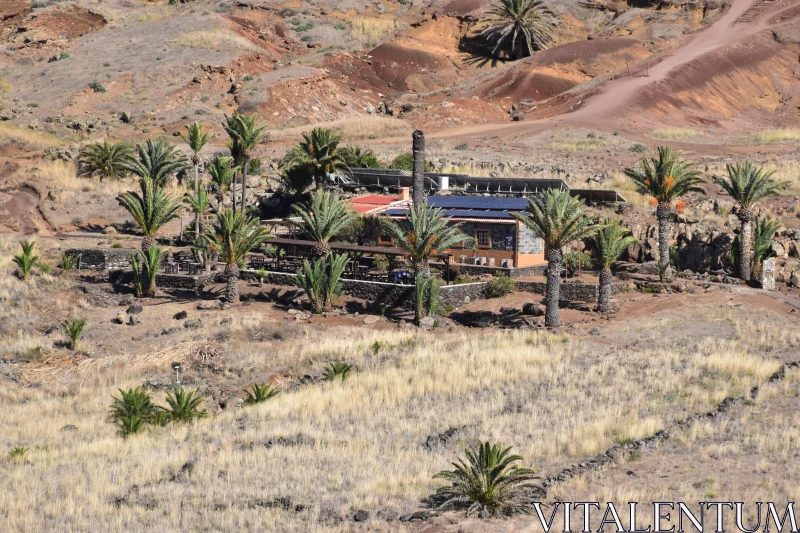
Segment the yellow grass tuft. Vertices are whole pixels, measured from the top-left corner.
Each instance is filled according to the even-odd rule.
[[[62,146],[64,142],[52,135],[17,126],[10,122],[0,122],[0,140],[7,140],[17,143],[23,143],[28,147],[32,149],[39,150],[47,148]]]
[[[750,141],[755,144],[771,144],[785,142],[796,142],[800,141],[800,129],[796,128],[785,128],[781,129],[770,129],[752,133],[750,136]]]
[[[653,138],[664,140],[685,140],[694,139],[702,134],[690,128],[681,128],[677,127],[675,128],[669,128],[657,130],[652,133]]]
[[[375,17],[359,16],[352,19],[351,24],[351,34],[352,38],[366,44],[369,43],[373,46],[380,42],[386,35],[394,31],[397,26],[395,18],[383,18]]]
[[[245,38],[228,29],[216,29],[212,30],[204,30],[185,33],[176,38],[173,42],[185,47],[214,50],[217,51],[260,51],[259,47]]]
[[[413,128],[404,120],[393,118],[364,115],[317,124],[284,128],[270,131],[270,138],[277,140],[286,140],[299,139],[303,133],[307,133],[316,127],[329,128],[338,134],[342,135],[344,141],[374,138],[386,138],[404,136],[409,136]]]

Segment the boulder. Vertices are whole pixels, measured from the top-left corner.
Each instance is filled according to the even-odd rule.
[[[420,328],[430,330],[434,328],[436,324],[436,322],[434,318],[429,316],[424,318],[420,320],[420,325],[419,323]]]
[[[182,320],[187,319],[188,315],[187,311],[183,310],[184,311],[180,311],[173,316],[173,319],[178,320]]]
[[[800,287],[800,270],[794,270],[796,271],[792,272],[788,279],[789,286],[790,285],[794,287]]]
[[[137,325],[141,323],[141,319],[136,315],[130,315],[128,318],[128,324],[129,326],[133,326]]]
[[[544,316],[545,312],[545,306],[538,303],[532,302],[528,302],[523,305],[522,310],[523,315],[536,316]]]
[[[771,246],[771,250],[773,251],[775,256],[779,258],[785,258],[787,255],[785,247],[781,243],[777,242],[772,242]]]
[[[143,309],[141,305],[141,304],[134,302],[127,307],[126,313],[130,315],[138,314],[142,313]]]
[[[189,329],[198,329],[203,327],[203,323],[202,320],[198,319],[194,319],[190,320],[186,320],[183,325],[184,328]]]

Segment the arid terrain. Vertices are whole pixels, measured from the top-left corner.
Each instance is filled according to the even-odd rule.
[[[800,364],[800,0],[545,0],[557,19],[552,46],[516,61],[493,56],[480,37],[492,0],[257,0],[176,2],[129,0],[5,0],[0,6],[0,430],[0,532],[182,531],[425,532],[540,531],[537,517],[485,518],[436,509],[434,494],[444,481],[432,478],[481,440],[513,446],[545,486],[539,501],[616,501],[627,524],[627,502],[772,501],[781,505],[798,500]],[[626,206],[588,205],[591,216],[620,220],[638,240],[615,269],[614,313],[598,313],[593,302],[564,301],[557,330],[522,319],[522,307],[544,297],[521,290],[443,310],[433,330],[414,327],[411,313],[346,295],[331,313],[313,314],[298,288],[241,279],[241,305],[218,306],[225,284],[215,282],[199,290],[159,290],[154,298],[138,298],[108,272],[57,268],[66,249],[139,249],[143,236],[116,196],[137,187],[134,178],[77,177],[77,157],[83,147],[105,139],[135,143],[164,136],[190,156],[180,136],[194,120],[216,134],[200,152],[201,167],[228,150],[223,120],[234,113],[257,115],[269,138],[253,150],[263,166],[251,179],[253,202],[265,205],[279,191],[280,158],[316,125],[334,130],[345,144],[371,150],[384,165],[411,149],[411,131],[424,130],[432,170],[481,176],[559,178],[575,189],[614,189],[626,198]],[[758,204],[756,214],[780,222],[769,247],[776,263],[776,291],[763,290],[758,283],[732,283],[731,241],[741,229],[734,203],[711,178],[725,174],[725,165],[746,157],[774,172],[786,189]],[[703,193],[691,192],[674,218],[670,238],[685,272],[670,284],[638,267],[657,258],[655,206],[624,173],[663,144],[680,150],[704,176]],[[202,396],[206,419],[155,427],[123,439],[108,414],[118,390],[141,386],[161,405],[176,383],[172,363],[180,363],[180,384]],[[35,240],[41,264],[24,282],[12,260],[24,239]],[[271,383],[281,393],[261,405],[244,405],[246,386]],[[185,213],[159,230],[160,243],[172,247],[193,217]],[[78,348],[71,350],[62,323],[75,319],[87,320]],[[164,187],[176,199],[191,189],[189,173]],[[326,371],[339,360],[353,366],[349,378],[331,380]]]

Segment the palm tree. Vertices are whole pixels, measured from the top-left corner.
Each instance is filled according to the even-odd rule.
[[[207,212],[209,208],[209,197],[205,188],[200,188],[196,191],[194,196],[188,192],[184,194],[183,200],[185,205],[190,208],[191,211],[195,213],[195,234],[199,237],[202,233],[202,218]]]
[[[78,177],[99,177],[101,181],[105,178],[121,178],[128,174],[128,168],[133,156],[133,148],[128,144],[123,142],[111,143],[106,139],[101,143],[97,142],[83,147],[80,151],[78,158]]]
[[[466,460],[460,458],[452,465],[456,468],[451,471],[441,471],[433,477],[451,482],[450,486],[440,487],[436,495],[444,501],[438,508],[444,510],[466,508],[468,515],[476,511],[489,516],[509,516],[517,512],[526,513],[530,511],[532,504],[531,491],[542,491],[542,488],[534,483],[537,478],[531,469],[517,466],[515,463],[523,460],[522,456],[510,453],[511,447],[504,447],[486,442],[479,442],[478,450],[471,448],[465,450]]]
[[[382,165],[373,151],[368,149],[362,149],[361,147],[348,145],[339,150],[340,155],[346,165],[352,168],[382,168]]]
[[[611,313],[612,274],[610,266],[623,252],[631,244],[638,242],[633,236],[628,235],[629,230],[621,226],[620,221],[607,220],[594,239],[598,255],[598,262],[600,267],[598,301],[598,311],[602,313]]]
[[[488,12],[490,25],[482,31],[481,35],[494,45],[493,54],[504,48],[508,51],[513,59],[518,59],[532,55],[535,49],[541,49],[553,42],[552,35],[555,24],[554,13],[544,5],[541,0],[499,0]]]
[[[313,174],[309,170],[307,166],[303,165],[297,165],[285,169],[281,174],[279,179],[282,189],[286,192],[291,194],[296,197],[304,194],[309,187],[313,184],[314,180]]]
[[[317,189],[322,187],[327,174],[336,170],[348,168],[338,148],[342,136],[334,134],[332,130],[316,127],[309,133],[303,133],[304,140],[290,150],[284,157],[282,161],[282,167],[287,168],[301,165],[306,166],[313,175]]]
[[[699,185],[705,182],[700,175],[700,171],[692,169],[693,163],[683,160],[680,151],[673,151],[671,147],[662,146],[658,148],[659,157],[650,160],[642,159],[639,168],[627,168],[624,173],[635,182],[639,193],[653,197],[657,203],[656,215],[658,222],[660,267],[665,269],[670,265],[669,251],[669,230],[672,202],[690,192],[705,193]]]
[[[398,247],[403,249],[407,254],[414,268],[415,276],[430,277],[430,270],[428,264],[430,257],[440,251],[445,250],[463,242],[467,238],[455,223],[451,225],[449,217],[445,217],[443,210],[429,206],[425,203],[411,206],[407,214],[405,220],[398,223],[394,221],[386,221],[386,228],[393,236]]]
[[[201,162],[199,154],[200,152],[214,135],[213,132],[204,133],[202,124],[197,121],[192,124],[186,126],[187,130],[187,135],[180,135],[189,146],[192,152],[192,162],[194,169],[194,193],[195,197],[199,202],[199,166]],[[195,210],[195,236],[200,236],[200,211]]]
[[[308,232],[311,238],[317,242],[313,253],[319,257],[324,257],[332,252],[328,241],[336,236],[349,225],[356,215],[339,197],[338,192],[333,192],[317,189],[312,193],[310,201],[304,204],[292,206],[293,211],[301,220],[292,222]]]
[[[131,191],[119,194],[117,198],[120,205],[125,208],[139,225],[145,235],[141,245],[142,252],[146,253],[156,242],[155,235],[162,226],[179,216],[181,205],[173,200],[164,190],[154,184],[153,180],[146,175],[139,180],[141,194],[135,191]]]
[[[760,275],[763,261],[775,255],[775,253],[771,246],[774,235],[781,226],[780,220],[775,220],[767,215],[756,219],[753,235],[752,260],[749,265],[752,271],[752,277],[757,277]],[[736,265],[740,264],[741,237],[741,233],[735,237],[731,247],[731,262]]]
[[[136,148],[137,156],[126,165],[126,169],[131,173],[141,177],[149,177],[157,187],[163,187],[167,181],[186,168],[187,164],[186,157],[173,145],[166,138],[160,137],[154,140],[149,138],[144,144],[139,144]]]
[[[214,158],[208,168],[209,173],[212,179],[212,182],[216,183],[222,193],[230,184],[238,167],[234,166],[234,157],[223,156]]]
[[[760,201],[770,196],[777,196],[786,188],[787,184],[773,180],[774,171],[768,171],[748,160],[734,164],[727,164],[727,178],[714,176],[713,180],[725,190],[738,204],[737,216],[741,222],[741,236],[739,242],[740,248],[738,258],[739,277],[745,281],[750,281],[752,274],[752,225],[755,218],[754,206]]]
[[[541,237],[547,248],[547,259],[548,263],[545,301],[546,305],[545,327],[560,327],[559,303],[560,291],[560,276],[563,266],[563,248],[573,242],[590,237],[596,232],[597,226],[592,224],[591,218],[585,213],[583,201],[571,196],[569,191],[550,189],[545,193],[530,201],[527,215],[512,213],[515,218],[530,228]]]
[[[227,209],[217,214],[216,221],[206,229],[204,236],[205,243],[211,253],[218,253],[221,260],[227,263],[224,272],[226,281],[225,298],[228,303],[236,305],[239,301],[238,283],[240,264],[244,263],[246,255],[265,242],[271,237],[267,229],[259,226],[259,219],[248,219],[243,212],[235,212],[231,209]]]
[[[243,115],[235,112],[229,118],[226,114],[223,127],[231,139],[229,146],[232,156],[241,170],[242,176],[242,187],[241,208],[244,212],[246,203],[247,173],[252,151],[257,145],[261,144],[267,140],[264,126],[257,126],[257,114]],[[235,210],[235,198],[233,204]]]

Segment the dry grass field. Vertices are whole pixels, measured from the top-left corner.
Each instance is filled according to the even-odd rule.
[[[0,287],[4,313],[0,343],[25,361],[36,344],[38,357],[21,365],[3,365],[4,386],[0,390],[0,446],[7,455],[16,446],[28,449],[23,458],[3,457],[5,475],[0,482],[0,529],[11,531],[312,531],[402,530],[413,526],[396,521],[397,516],[423,508],[421,501],[440,485],[431,476],[449,465],[464,446],[486,439],[512,445],[541,476],[548,476],[617,444],[647,436],[686,416],[710,410],[725,398],[745,396],[789,360],[800,339],[790,320],[758,308],[750,311],[699,301],[634,320],[611,320],[596,337],[580,329],[553,334],[528,330],[470,330],[453,326],[427,333],[398,328],[289,323],[248,306],[201,315],[207,328],[157,335],[167,317],[177,309],[195,309],[186,303],[164,299],[145,306],[144,323],[134,328],[107,324],[117,310],[96,307],[73,294],[74,274],[34,275],[27,284],[13,277],[8,253],[16,243],[5,239]],[[212,417],[187,425],[168,425],[123,440],[108,419],[107,410],[117,389],[148,383],[157,402],[163,401],[172,361],[184,361],[184,384],[210,398],[221,385],[234,394],[255,381],[272,380],[283,392],[265,404],[247,408],[229,400],[224,410],[207,400]],[[78,355],[59,347],[63,332],[42,333],[49,324],[77,314],[90,318]],[[711,425],[700,425],[669,445],[698,454],[698,443],[714,434]],[[763,461],[790,451],[765,435],[746,442]],[[320,379],[326,363],[339,359],[355,365],[356,372],[343,382]],[[550,490],[566,499],[596,486],[576,478]],[[456,439],[441,448],[427,449],[426,440],[451,428],[460,430]],[[759,398],[759,404],[794,390],[795,377]],[[366,525],[349,519],[357,508],[371,513]],[[694,497],[687,485],[677,484],[676,497]],[[739,453],[720,443],[717,453]],[[629,468],[624,458],[611,469]]]

